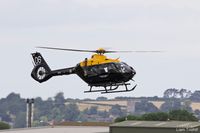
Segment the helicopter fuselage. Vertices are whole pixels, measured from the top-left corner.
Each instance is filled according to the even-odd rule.
[[[105,84],[109,84],[124,83],[132,79],[136,73],[134,69],[126,64],[127,63],[121,62],[111,62],[113,63],[98,64],[100,65],[84,66],[84,67],[79,64],[76,67],[76,74],[87,83],[91,86],[99,86]]]
[[[39,52],[33,53],[31,54],[33,59],[33,63],[34,67],[31,73],[32,78],[39,82],[40,83],[42,83],[48,80],[52,77],[65,75],[76,74],[90,86],[90,87],[89,91],[84,91],[87,92],[101,92],[102,94],[106,93],[127,92],[133,91],[136,88],[137,84],[135,85],[130,89],[127,87],[132,84],[128,81],[132,80],[136,73],[136,71],[130,66],[125,63],[120,61],[117,57],[117,59],[111,59],[107,58],[104,54],[109,53],[114,53],[141,52],[163,52],[161,51],[121,51],[105,50],[104,48],[100,48],[96,50],[89,50],[71,49],[51,47],[36,47],[38,48],[54,50],[66,51],[81,52],[87,52],[94,53],[90,59],[85,58],[85,60],[79,63],[75,66],[56,70],[51,70],[50,68],[42,56]],[[98,87],[102,87],[105,89],[93,90],[92,89],[93,86]],[[121,86],[125,86],[125,90],[119,90],[117,89]]]
[[[46,81],[52,77],[55,76],[68,75],[72,74],[76,74],[83,80],[92,88],[93,86],[98,87],[103,87],[106,89],[104,90],[107,94],[109,90],[109,93],[113,92],[113,89],[108,90],[105,88],[114,86],[117,88],[115,88],[116,90],[119,86],[124,85],[126,88],[125,92],[134,90],[135,86],[130,90],[128,90],[127,85],[129,85],[128,81],[132,79],[136,73],[136,71],[130,66],[123,62],[119,61],[119,59],[108,59],[105,55],[101,54],[96,54],[92,55],[92,58],[88,59],[86,59],[82,62],[78,63],[75,67],[63,68],[65,69],[51,70],[50,68],[40,53],[36,52],[37,53],[32,53],[34,67],[32,71],[31,76],[37,81],[41,83]],[[91,89],[87,92],[93,92]]]

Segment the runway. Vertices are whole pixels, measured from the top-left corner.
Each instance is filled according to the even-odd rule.
[[[4,130],[0,131],[0,133],[109,133],[109,127],[85,127],[75,126],[71,126],[69,127],[57,127],[51,128],[53,127],[39,128],[23,129],[18,129],[8,130]]]

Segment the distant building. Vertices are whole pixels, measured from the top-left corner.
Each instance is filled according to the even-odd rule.
[[[200,122],[176,121],[125,121],[123,122],[117,123],[110,126],[110,133],[148,133],[179,133],[177,132],[184,133],[200,133]]]

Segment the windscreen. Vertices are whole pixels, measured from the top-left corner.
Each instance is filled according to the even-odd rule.
[[[87,74],[87,76],[94,76],[107,73],[116,73],[118,70],[115,64],[111,63],[107,64],[103,64],[94,66],[86,67],[85,66],[84,70]]]

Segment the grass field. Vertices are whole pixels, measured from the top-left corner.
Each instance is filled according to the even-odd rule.
[[[160,108],[162,105],[162,104],[166,103],[163,101],[149,101],[155,105],[153,106],[156,106],[159,110]]]
[[[125,100],[113,100],[111,101],[86,101],[86,103],[100,104],[103,105],[116,105],[117,104],[121,106],[127,106],[127,101]]]
[[[98,126],[103,127],[107,127],[112,123],[106,122],[64,122],[57,124],[57,126]]]
[[[192,109],[195,110],[200,110],[200,103],[194,102],[192,102],[191,105]]]
[[[99,108],[96,108],[100,111],[109,111],[111,108],[111,106],[103,105],[98,105],[94,103],[93,104],[83,103],[77,103],[78,106],[80,111],[82,111],[88,108],[88,109],[92,107],[92,106],[96,106]]]
[[[78,102],[77,104],[79,108],[80,111],[82,111],[88,108],[88,109],[92,107],[93,106],[97,106],[99,111],[108,111],[110,110],[112,106],[117,104],[121,106],[123,108],[121,109],[126,109],[127,107],[127,105],[128,101],[126,100],[110,100],[108,101],[86,101]],[[151,101],[149,102],[153,103],[159,110],[162,105],[163,103],[164,105],[164,101]],[[192,101],[191,106],[193,110],[200,109],[200,103],[196,102],[193,102]]]

